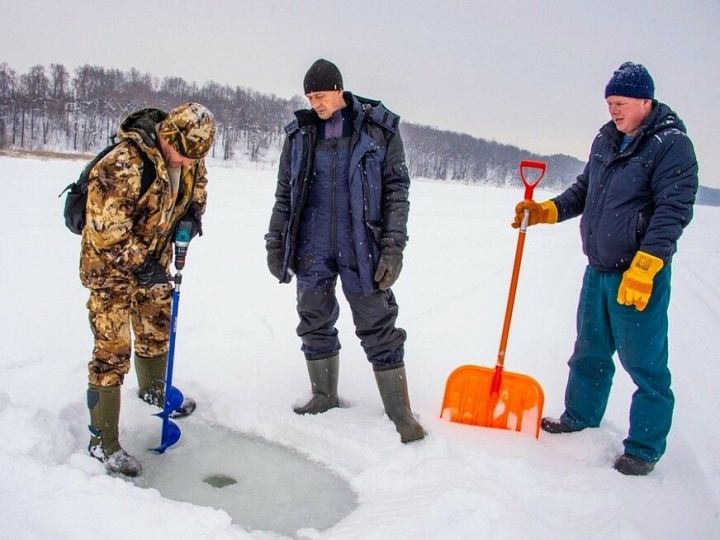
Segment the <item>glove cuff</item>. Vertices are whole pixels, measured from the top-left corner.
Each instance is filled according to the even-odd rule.
[[[159,263],[159,259],[156,255],[152,254],[148,254],[141,264],[133,270],[133,273],[140,273],[147,272],[154,269],[157,265]]]
[[[638,251],[634,257],[631,265],[631,269],[642,273],[646,275],[651,279],[663,268],[664,263],[660,258],[643,251]]]
[[[277,249],[281,248],[283,243],[281,238],[273,234],[269,233],[264,236],[266,244],[266,249],[269,250]]]
[[[540,203],[540,208],[543,210],[544,222],[548,224],[555,224],[558,220],[558,210],[556,205],[552,200],[548,200]]]
[[[390,236],[386,236],[381,239],[380,244],[382,249],[390,248],[391,249],[396,249],[402,252],[404,247],[404,246],[399,244],[396,239]]]

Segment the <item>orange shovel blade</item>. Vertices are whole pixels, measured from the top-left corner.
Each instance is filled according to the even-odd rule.
[[[544,393],[538,382],[527,375],[503,371],[498,393],[494,395],[491,390],[495,369],[466,364],[454,370],[449,377],[446,386],[441,412],[441,417],[458,423],[529,432],[539,437],[544,401]]]

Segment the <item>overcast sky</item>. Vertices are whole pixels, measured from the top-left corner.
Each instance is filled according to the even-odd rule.
[[[656,98],[672,107],[685,122],[698,154],[701,184],[720,188],[720,154],[717,141],[720,124],[720,0],[605,0],[601,1],[525,0],[306,0],[1,0],[0,60],[22,74],[34,64],[63,63],[70,71],[83,63],[121,69],[135,68],[159,76],[176,75],[198,83],[209,80],[287,97],[302,93],[302,80],[307,67],[320,56],[332,60],[341,69],[347,90],[380,100],[406,120],[512,144],[542,154],[565,153],[585,160],[597,129],[608,120],[603,90],[613,71],[626,59],[646,65],[655,80]]]

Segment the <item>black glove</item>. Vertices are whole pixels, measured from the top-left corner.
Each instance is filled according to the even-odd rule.
[[[267,263],[269,269],[272,275],[282,282],[283,266],[283,248],[281,240],[275,237],[266,237]]]
[[[198,235],[202,236],[203,233],[202,228],[202,214],[200,210],[200,206],[194,201],[190,203],[190,204],[186,212],[178,222],[184,221],[188,221],[192,223],[191,235],[191,239]],[[173,231],[172,239],[176,236],[176,231]]]
[[[387,242],[383,241],[383,245],[377,268],[374,276],[374,280],[377,284],[379,289],[383,291],[389,289],[395,283],[399,276],[402,266],[403,253],[401,248],[394,244],[394,242]]]
[[[135,273],[138,286],[144,288],[151,287],[157,284],[166,284],[168,280],[166,269],[159,263],[159,259],[154,255],[150,255],[138,269]]]

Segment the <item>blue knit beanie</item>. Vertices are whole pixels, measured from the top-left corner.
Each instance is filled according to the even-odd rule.
[[[612,96],[620,96],[644,99],[654,99],[654,83],[652,78],[647,70],[643,65],[630,62],[625,62],[614,72],[612,77],[605,88],[605,97]]]

